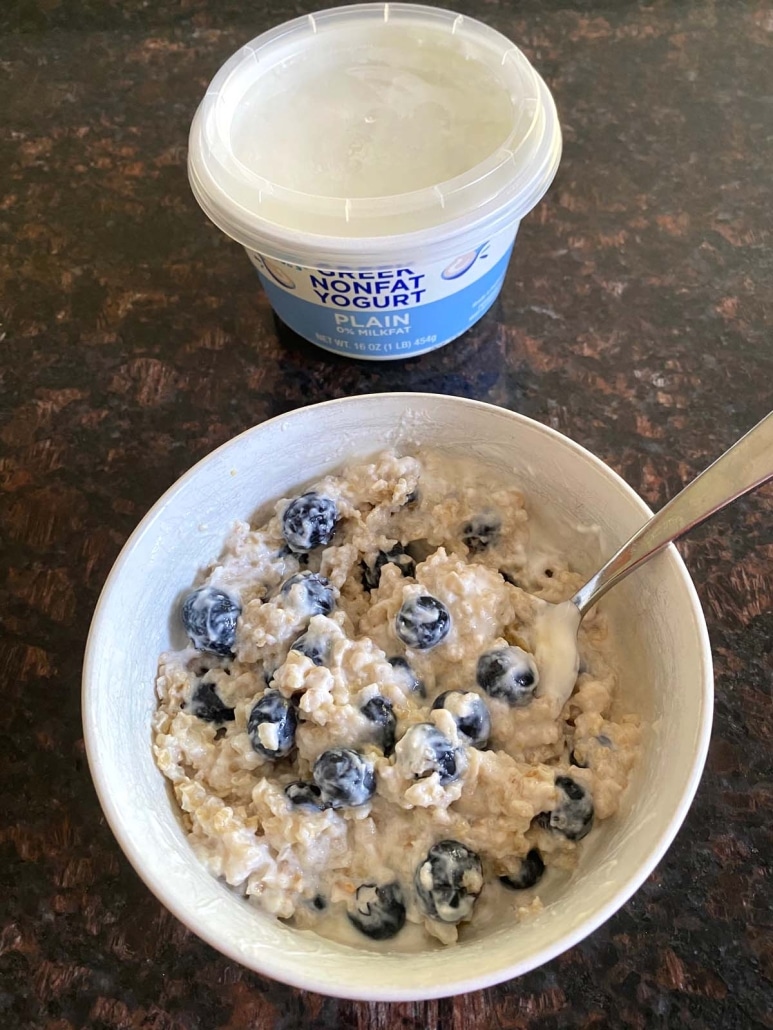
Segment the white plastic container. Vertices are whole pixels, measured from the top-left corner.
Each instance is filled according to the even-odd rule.
[[[561,134],[554,102],[542,79],[510,39],[472,18],[425,6],[381,3],[336,8],[290,21],[256,38],[231,57],[215,76],[196,114],[191,128],[188,167],[192,191],[212,222],[245,247],[278,316],[295,331],[324,349],[366,359],[399,359],[427,352],[459,336],[483,315],[499,294],[520,220],[541,199],[556,173],[561,153]]]

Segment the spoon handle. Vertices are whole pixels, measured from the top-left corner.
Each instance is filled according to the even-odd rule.
[[[773,413],[772,411],[671,500],[638,531],[572,598],[582,617],[608,590],[662,549],[716,512],[773,477]]]

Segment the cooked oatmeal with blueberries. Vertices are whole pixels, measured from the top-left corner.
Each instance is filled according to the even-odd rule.
[[[616,811],[637,753],[638,718],[619,714],[612,651],[602,613],[591,612],[579,632],[579,670],[568,699],[545,689],[535,631],[541,606],[570,597],[583,582],[566,561],[534,544],[527,500],[516,487],[483,485],[432,454],[399,457],[389,452],[326,477],[294,497],[281,499],[258,529],[237,521],[225,541],[224,551],[181,605],[190,647],[160,656],[153,747],[158,766],[171,781],[191,845],[206,867],[266,911],[297,926],[354,943],[454,942],[466,926],[524,917],[541,906],[536,888],[546,871],[573,869],[582,838]]]

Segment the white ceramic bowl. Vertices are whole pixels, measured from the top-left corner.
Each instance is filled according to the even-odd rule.
[[[703,767],[710,734],[713,684],[710,649],[700,605],[687,571],[673,546],[616,588],[604,603],[622,655],[620,689],[627,709],[641,713],[648,725],[641,758],[618,815],[600,824],[583,844],[581,860],[567,885],[541,891],[545,909],[532,920],[447,949],[408,956],[356,950],[283,925],[240,899],[198,863],[181,829],[167,785],[152,758],[150,722],[155,705],[154,680],[159,652],[185,643],[172,615],[179,595],[218,553],[232,520],[251,518],[261,507],[357,457],[365,457],[389,445],[425,445],[473,457],[518,476],[531,502],[561,527],[578,570],[591,573],[602,549],[608,555],[643,523],[650,510],[614,472],[587,451],[543,425],[495,406],[448,396],[421,394],[383,394],[347,398],[292,411],[243,433],[194,466],[154,506],[126,544],[103,589],[88,639],[83,686],[84,730],[90,766],[103,809],[124,852],[157,898],[195,933],[236,962],[291,985],[346,998],[398,1001],[440,997],[477,989],[517,976],[555,957],[597,928],[631,896],[660,860],[686,815]],[[599,534],[577,532],[576,526],[598,526]]]

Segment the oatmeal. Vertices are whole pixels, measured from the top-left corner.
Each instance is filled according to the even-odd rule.
[[[546,872],[572,869],[583,837],[616,811],[636,755],[639,720],[617,712],[614,665],[603,615],[593,611],[580,626],[577,656],[561,656],[562,677],[570,669],[569,689],[551,687],[550,640],[542,617],[546,604],[568,599],[583,582],[565,561],[534,546],[527,501],[516,487],[484,487],[451,469],[437,456],[401,457],[386,452],[279,502],[259,528],[237,521],[219,558],[181,605],[190,647],[160,656],[153,747],[158,766],[172,783],[191,845],[207,868],[268,912],[299,927],[351,941],[454,942],[467,925],[481,923],[495,911],[515,917],[539,907],[538,886]]]

